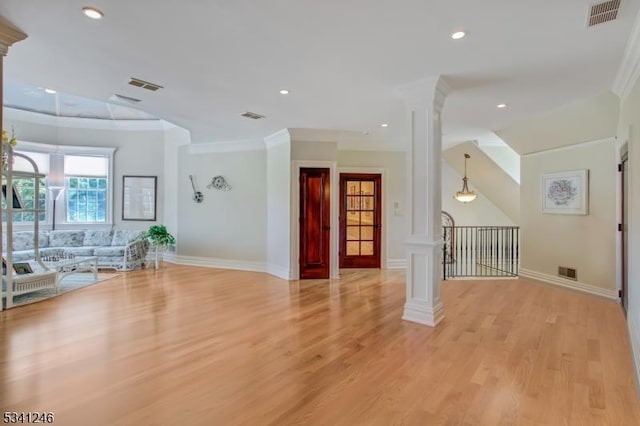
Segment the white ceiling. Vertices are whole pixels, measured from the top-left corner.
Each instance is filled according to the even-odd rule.
[[[5,77],[12,81],[26,83],[106,102],[114,93],[143,99],[138,106],[146,112],[191,130],[194,142],[230,141],[264,137],[286,127],[348,130],[375,144],[401,145],[405,119],[403,103],[393,96],[395,88],[427,76],[442,75],[453,88],[442,116],[446,143],[453,143],[473,139],[499,129],[517,120],[608,91],[620,64],[640,0],[623,0],[618,20],[586,29],[589,0],[482,0],[393,0],[297,0],[123,1],[91,0],[106,15],[100,22],[87,19],[79,10],[89,4],[79,0],[2,0],[0,13],[30,37],[12,47],[5,59]],[[165,86],[155,93],[127,84],[131,76]],[[267,116],[257,121],[239,117],[246,110]],[[453,41],[449,34],[462,28],[469,34],[463,40]],[[510,105],[502,111],[495,107],[501,101]],[[286,97],[277,92],[284,87],[292,92]]]

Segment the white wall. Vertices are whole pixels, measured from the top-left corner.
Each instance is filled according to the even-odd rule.
[[[337,142],[300,141],[291,139],[291,160],[316,161],[336,161],[337,149]]]
[[[381,267],[404,267],[405,261],[405,250],[404,241],[407,236],[405,228],[406,212],[405,174],[406,166],[405,160],[406,152],[394,151],[337,151],[338,169],[351,168],[381,168],[386,171],[382,182],[383,190],[383,249],[386,253],[387,264]]]
[[[514,226],[518,225],[512,221],[481,192],[469,182],[469,188],[477,193],[478,197],[472,202],[468,203],[462,203],[454,199],[453,195],[462,188],[462,176],[459,174],[443,160],[442,163],[442,209],[453,216],[456,226]]]
[[[282,278],[289,279],[292,273],[291,258],[291,173],[291,144],[287,136],[283,139],[276,144],[267,144],[267,154],[266,178],[267,190],[267,259],[269,271],[273,274]]]
[[[628,266],[629,270],[628,281],[628,309],[627,318],[632,346],[633,347],[637,378],[640,384],[640,82],[636,82],[635,86],[628,97],[622,103],[618,130],[618,134],[621,139],[620,143],[628,142],[629,152],[629,179],[628,198],[630,214],[628,220],[628,231],[629,243]]]
[[[520,183],[520,157],[515,151],[505,144],[504,146],[486,145],[479,145],[479,148],[506,172],[515,182]]]
[[[265,149],[234,152],[207,152],[193,145],[179,147],[178,170],[178,233],[177,250],[178,260],[187,263],[200,260],[212,266],[220,266],[219,260],[231,262],[229,266],[241,269],[245,266],[249,269],[264,269],[266,264],[267,213],[266,200],[267,186],[266,153]],[[206,185],[217,175],[222,175],[233,188],[229,191],[207,189]],[[204,195],[203,203],[197,203],[192,200],[192,189],[189,177],[190,173],[196,179],[198,188]]]
[[[164,219],[164,129],[162,121],[121,123],[107,120],[77,119],[62,119],[45,115],[4,108],[4,128],[14,128],[16,136],[21,140],[43,144],[116,148],[114,158],[113,195],[113,212],[114,228],[145,229],[155,223],[162,223]],[[145,175],[158,177],[157,210],[157,222],[122,221],[122,175]]]
[[[520,215],[520,185],[473,142],[464,142],[443,151],[442,156],[450,167],[463,176],[465,172],[465,154],[469,154],[470,158],[467,162],[467,170],[468,182],[478,189],[514,223],[518,223]],[[455,191],[460,191],[461,187]]]
[[[557,109],[513,124],[495,133],[520,155],[564,146],[568,145],[609,138],[615,135],[618,121],[619,103],[618,97],[609,91],[598,96]]]
[[[616,297],[616,248],[615,244],[616,230],[616,180],[615,143],[613,139],[600,141],[522,156],[521,183],[521,227],[522,251],[521,262],[523,275],[530,271],[556,278],[559,266],[576,268],[578,285],[587,291],[592,290],[611,297]],[[589,215],[544,214],[541,209],[541,178],[544,173],[589,169]]]
[[[168,230],[177,240],[179,239],[178,228],[179,207],[178,200],[178,184],[179,178],[178,167],[179,147],[190,144],[190,134],[187,130],[180,127],[173,127],[164,132],[164,171],[163,175],[164,181],[164,224]]]

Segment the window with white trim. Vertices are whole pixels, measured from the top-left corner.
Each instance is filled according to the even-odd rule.
[[[36,162],[40,173],[46,175],[40,182],[40,193],[39,200],[40,206],[44,211],[38,216],[42,225],[52,225],[53,203],[56,202],[56,230],[59,227],[79,225],[111,225],[113,205],[113,181],[112,177],[114,148],[106,148],[47,145],[21,141],[16,151],[26,155]],[[26,207],[31,208],[35,201],[34,179],[14,179],[14,183]],[[35,214],[15,211],[14,216],[14,226],[20,227],[32,223]],[[33,168],[26,160],[16,156],[13,170],[33,172]],[[52,192],[56,187],[60,195],[56,201],[52,200]]]
[[[22,178],[14,177],[13,184],[22,199],[25,209],[33,209],[36,201],[35,190],[35,179],[31,178]],[[47,175],[49,171],[49,155],[44,153],[30,152],[29,153],[18,151],[21,153],[30,157],[36,163],[39,173]],[[39,214],[39,220],[42,224],[47,219],[46,204],[46,186],[47,182],[45,177],[40,180],[38,203],[41,210]],[[15,224],[26,223],[32,223],[35,216],[35,212],[23,212],[19,210],[14,210],[13,220]],[[15,171],[33,172],[34,170],[31,164],[24,158],[17,155],[14,156],[13,169]],[[6,209],[6,201],[3,197],[2,202],[2,208]],[[3,216],[3,222],[6,222],[6,216]]]
[[[64,155],[64,168],[66,197],[66,223],[73,224],[80,223],[84,224],[91,223],[107,224],[109,205],[108,201],[109,169],[109,159],[103,156]]]

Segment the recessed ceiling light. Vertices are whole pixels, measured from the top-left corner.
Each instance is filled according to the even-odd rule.
[[[104,16],[103,12],[93,7],[84,7],[82,10],[86,17],[97,20],[100,19]]]
[[[381,126],[381,127],[385,127],[385,128],[389,126],[390,125],[386,123],[382,123]]]
[[[55,94],[56,92],[57,91],[52,89],[46,88],[44,89],[46,93],[51,94]]]
[[[507,104],[503,103],[500,104],[499,105],[498,103],[497,108],[502,109],[507,107]]]
[[[280,94],[285,95],[286,95],[290,94],[289,90],[285,89],[283,89],[279,91]]]
[[[458,31],[451,34],[451,38],[455,40],[461,39],[465,37],[466,33],[463,31]]]

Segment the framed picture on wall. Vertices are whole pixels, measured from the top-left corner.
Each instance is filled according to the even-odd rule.
[[[123,176],[122,211],[122,220],[147,221],[156,221],[156,204],[157,182],[157,176]]]
[[[589,170],[586,169],[562,172],[548,173],[542,175],[541,189],[542,207],[542,212],[550,214],[561,214],[584,215],[588,215],[588,196],[589,192],[588,185]]]

